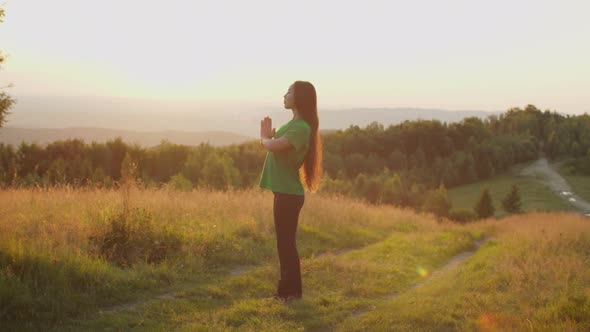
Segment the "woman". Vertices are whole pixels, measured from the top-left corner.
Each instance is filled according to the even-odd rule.
[[[274,197],[273,210],[278,252],[280,264],[280,275],[275,298],[285,301],[302,297],[302,288],[299,257],[296,246],[296,235],[299,213],[304,203],[304,188],[311,192],[317,191],[322,170],[322,150],[318,127],[319,123],[315,88],[311,83],[303,81],[296,81],[289,88],[284,97],[284,108],[293,110],[293,118],[276,131],[272,129],[272,120],[266,116],[261,122],[260,133],[262,146],[268,151],[264,164],[259,186],[273,191]]]

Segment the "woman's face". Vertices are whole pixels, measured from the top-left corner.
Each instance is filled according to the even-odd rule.
[[[291,85],[288,90],[288,91],[284,96],[284,108],[287,109],[293,109],[294,105],[294,89],[293,85]]]

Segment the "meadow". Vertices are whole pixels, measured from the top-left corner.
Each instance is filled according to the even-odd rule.
[[[495,217],[504,217],[510,215],[503,210],[501,201],[510,191],[512,185],[516,184],[519,188],[522,210],[525,212],[546,211],[576,211],[573,207],[552,192],[548,185],[537,178],[520,174],[524,168],[528,167],[532,163],[522,163],[514,166],[508,171],[478,182],[454,187],[448,189],[448,195],[452,203],[453,208],[459,208],[472,209],[477,202],[484,188],[488,188],[490,193],[495,210]],[[588,177],[585,177],[585,182],[588,183]]]
[[[256,189],[225,191],[194,190],[190,192],[159,190],[115,190],[73,189],[67,187],[48,191],[19,189],[0,191],[0,299],[0,330],[174,330],[195,331],[226,330],[254,331],[397,330],[557,330],[587,330],[590,326],[590,223],[578,215],[566,213],[536,213],[459,225],[447,221],[437,222],[433,216],[389,206],[374,206],[337,195],[306,194],[298,231],[298,246],[302,263],[303,299],[285,304],[272,298],[278,277],[278,262],[272,216],[272,193]]]
[[[571,187],[573,192],[574,192],[585,200],[590,202],[590,176],[577,174],[573,174],[565,165],[565,163],[568,159],[566,158],[553,163],[552,166],[567,182]]]

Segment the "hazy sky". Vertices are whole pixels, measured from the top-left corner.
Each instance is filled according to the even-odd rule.
[[[5,21],[0,27],[0,49],[10,55],[0,75],[0,86],[11,83],[15,86],[7,91],[13,95],[92,95],[191,100],[206,102],[241,102],[282,107],[282,97],[293,80],[309,80],[317,87],[319,107],[416,107],[471,110],[502,110],[531,103],[540,108],[569,113],[590,112],[590,1],[553,0],[469,1],[368,1],[281,0],[195,1],[104,0],[98,1],[63,0],[9,0],[4,3]]]

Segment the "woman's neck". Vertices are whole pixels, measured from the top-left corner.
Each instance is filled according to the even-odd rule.
[[[292,109],[293,113],[293,117],[292,120],[300,119],[302,118],[297,110],[298,109]]]

